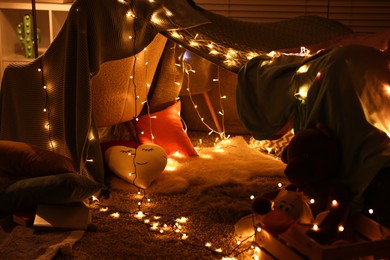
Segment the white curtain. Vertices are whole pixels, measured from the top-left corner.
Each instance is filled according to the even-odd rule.
[[[390,1],[382,0],[378,1],[360,0],[194,0],[198,5],[206,9],[223,15],[248,21],[263,22],[272,22],[290,18],[302,15],[316,15],[332,19],[337,20],[350,27],[356,32],[377,32],[390,27]]]

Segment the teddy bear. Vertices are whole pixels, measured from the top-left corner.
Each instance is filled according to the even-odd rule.
[[[296,222],[313,226],[306,234],[321,244],[329,244],[341,238],[349,213],[351,194],[347,186],[337,179],[340,161],[340,148],[337,139],[332,131],[323,124],[318,124],[315,128],[304,129],[296,133],[286,148],[282,152],[281,159],[286,165],[284,173],[290,183],[285,188],[271,191],[256,197],[252,203],[253,212],[262,216],[260,225],[270,233],[279,234],[287,230],[292,224]]]

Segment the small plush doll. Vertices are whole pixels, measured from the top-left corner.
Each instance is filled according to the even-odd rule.
[[[339,144],[333,133],[324,125],[318,124],[316,128],[302,130],[296,134],[289,144],[282,153],[282,161],[287,164],[284,173],[291,184],[286,187],[284,193],[286,194],[291,193],[288,196],[279,194],[281,191],[273,191],[262,195],[254,199],[252,206],[254,212],[263,216],[262,222],[263,228],[271,233],[279,234],[287,230],[290,225],[296,222],[307,224],[311,223],[315,228],[308,231],[308,235],[321,244],[328,244],[333,242],[339,238],[349,213],[349,205],[351,195],[346,185],[337,180],[338,175],[340,158],[339,151]],[[308,206],[311,213],[307,212]],[[322,217],[321,221],[318,219]]]

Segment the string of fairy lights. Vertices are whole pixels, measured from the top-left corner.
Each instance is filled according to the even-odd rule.
[[[94,197],[91,200],[89,206],[93,208],[97,208],[101,213],[107,213],[111,217],[115,219],[125,215],[131,216],[134,220],[147,226],[149,230],[163,234],[176,234],[179,240],[185,244],[199,247],[203,247],[220,256],[224,259],[233,259],[244,252],[252,251],[254,259],[259,259],[261,255],[261,246],[256,239],[256,235],[263,230],[257,227],[253,217],[254,234],[240,241],[237,241],[237,246],[225,253],[221,247],[215,247],[209,242],[198,242],[195,237],[192,243],[185,224],[191,219],[183,216],[166,219],[163,214],[156,213],[145,210],[153,205],[150,197],[148,197],[145,189],[140,188],[135,185],[135,180],[137,176],[136,164],[134,162],[135,168],[133,184],[138,190],[137,194],[133,196],[137,202],[137,209],[133,211],[123,211],[117,210],[113,205],[105,205]],[[209,54],[223,60],[227,66],[240,66],[252,58],[259,55],[263,55],[266,53],[247,52],[226,48],[216,43],[203,39],[200,34],[192,35],[187,30],[175,31],[171,31],[171,36],[177,39],[188,42],[191,47],[196,48],[200,47],[209,49]],[[42,111],[44,114],[44,128],[47,132],[49,147],[50,150],[55,151],[56,144],[52,136],[51,116],[49,102],[49,86],[46,85],[42,58],[37,72],[41,74],[40,75],[44,98],[44,103]],[[225,114],[222,100],[228,98],[222,94],[222,88],[219,79],[219,66],[218,68],[218,76],[212,80],[218,82],[218,86],[220,99],[220,110],[218,113],[222,118],[222,132],[217,131],[204,121],[192,97],[190,88],[187,89],[192,104],[199,117],[205,125],[210,130],[209,134],[216,133],[223,142],[230,137],[225,134],[224,120]],[[135,105],[135,114],[138,114],[136,102],[140,102],[147,107],[151,127],[152,121],[148,100],[140,100],[137,91],[137,85],[135,81],[136,72],[135,68],[139,57],[135,55],[133,66],[133,70],[130,77],[134,89]],[[187,76],[189,86],[190,74],[196,72],[189,63],[185,62],[182,57],[177,57],[176,66],[181,67]],[[136,19],[136,14],[131,2],[123,0],[117,0],[130,6],[125,18],[128,22],[133,24],[133,32],[136,33],[134,19]],[[304,85],[298,89],[296,97],[304,103],[310,86]],[[144,73],[148,74],[147,48],[142,51],[144,56],[145,64],[143,64],[145,68]],[[128,39],[132,42],[134,50],[136,43],[136,35],[129,35]],[[297,70],[297,74],[306,72],[308,68],[306,65],[301,67]],[[90,133],[89,142],[97,140],[94,136],[91,129],[89,129]],[[309,55],[309,51],[304,47],[299,55]],[[280,53],[273,52],[268,54],[271,57],[277,57]],[[168,17],[173,15],[166,7],[162,7],[166,11]],[[172,83],[178,86],[182,84],[175,78]],[[144,87],[148,90],[151,86],[150,82],[146,82]],[[339,202],[332,200],[332,207],[337,207]],[[314,231],[319,229],[317,223],[314,223],[312,227]],[[88,162],[93,163],[93,158],[87,158],[85,163]],[[174,48],[174,54],[176,58],[177,43]],[[342,232],[345,228],[341,225],[338,230]],[[317,75],[317,80],[323,75],[319,72]],[[149,129],[152,134],[152,140],[155,140],[151,128]],[[137,123],[138,119],[136,116],[133,122]],[[373,210],[371,208],[368,213],[373,214]],[[158,4],[155,1],[149,0],[149,2]],[[152,19],[152,23],[160,21]],[[310,203],[316,203],[311,198]],[[282,188],[279,183],[277,188]],[[249,199],[254,199],[253,194]],[[134,158],[135,161],[136,152]]]

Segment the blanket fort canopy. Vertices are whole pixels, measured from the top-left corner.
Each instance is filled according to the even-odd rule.
[[[183,29],[206,23],[207,19],[195,12],[186,1],[155,1],[76,0],[70,9],[66,22],[56,38],[44,54],[30,63],[23,65],[12,65],[5,70],[2,83],[0,102],[0,139],[30,143],[69,157],[73,160],[76,168],[79,172],[88,173],[96,180],[100,182],[104,182],[103,164],[97,131],[92,114],[90,80],[99,70],[101,64],[107,61],[120,59],[135,55],[145,48],[154,38],[162,30]]]
[[[79,172],[88,172],[101,183],[104,179],[102,158],[99,143],[93,108],[90,79],[99,72],[102,64],[132,56],[143,50],[159,33],[210,60],[235,72],[253,55],[274,49],[294,47],[298,44],[311,44],[330,39],[351,32],[347,27],[324,18],[316,17],[302,17],[278,23],[268,24],[245,23],[219,16],[196,7],[192,1],[162,0],[140,0],[136,1],[114,0],[76,0],[70,10],[63,28],[44,54],[27,65],[11,65],[4,71],[0,101],[0,139],[31,143],[69,157],[73,160]],[[257,37],[253,39],[253,31],[257,31]],[[210,50],[210,44],[218,49]],[[219,52],[219,48],[227,53]]]

